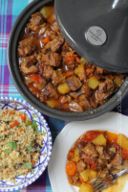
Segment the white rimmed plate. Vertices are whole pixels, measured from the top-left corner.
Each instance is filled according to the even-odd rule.
[[[52,156],[48,167],[48,171],[53,192],[78,192],[78,189],[72,186],[68,183],[67,177],[65,172],[66,158],[68,152],[76,140],[84,133],[89,130],[108,130],[117,133],[122,133],[128,136],[128,117],[118,113],[110,112],[98,118],[91,120],[80,122],[72,122],[66,125],[59,135],[57,137],[54,144],[53,149]],[[123,191],[123,192],[127,192],[128,190],[128,183],[127,183]]]

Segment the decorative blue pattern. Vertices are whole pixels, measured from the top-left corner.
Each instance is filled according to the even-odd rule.
[[[14,183],[6,181],[1,181],[0,179],[0,190],[3,191],[12,191],[21,189],[26,187],[32,183],[39,178],[46,168],[50,159],[52,147],[52,142],[51,133],[47,123],[43,116],[35,109],[23,100],[18,99],[14,98],[1,97],[0,100],[0,109],[14,109],[18,111],[24,112],[32,121],[36,121],[36,122],[38,126],[38,131],[42,132],[44,135],[43,142],[43,146],[40,153],[40,157],[39,160],[33,169],[31,173],[30,173],[25,176],[20,176],[16,177],[16,182]]]

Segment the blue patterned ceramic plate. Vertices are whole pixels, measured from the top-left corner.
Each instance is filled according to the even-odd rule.
[[[31,184],[36,180],[37,180],[42,173],[43,173],[47,166],[50,159],[52,147],[52,142],[51,133],[47,123],[42,115],[36,110],[27,103],[25,101],[17,99],[9,98],[4,97],[6,98],[1,97],[0,100],[0,110],[3,109],[14,109],[18,111],[24,112],[32,121],[36,121],[38,128],[39,131],[44,133],[43,144],[43,146],[40,153],[40,157],[37,163],[33,169],[28,175],[24,176],[21,175],[21,176],[16,177],[16,182],[14,183],[6,181],[0,180],[0,191],[16,191],[20,189],[24,188]]]

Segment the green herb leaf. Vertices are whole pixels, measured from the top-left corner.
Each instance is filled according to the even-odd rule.
[[[11,149],[5,149],[4,151],[6,154],[10,154],[11,153]]]
[[[37,152],[40,152],[41,150],[42,149],[38,146],[36,149]]]
[[[30,153],[31,152],[33,151],[33,147],[31,145],[27,147],[27,149]]]
[[[35,130],[33,131],[38,131],[38,126],[36,122],[37,121],[33,121],[32,124],[32,128]]]
[[[28,126],[32,125],[32,121],[28,120],[26,123],[26,126]]]
[[[23,167],[27,169],[32,169],[32,163],[28,162],[27,162],[23,164]]]
[[[16,142],[14,141],[10,142],[6,145],[12,150],[16,150],[17,146]]]
[[[4,135],[0,135],[0,138],[1,140],[5,138],[5,136]]]

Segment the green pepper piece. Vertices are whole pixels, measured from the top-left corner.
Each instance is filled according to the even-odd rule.
[[[32,124],[32,128],[35,129],[33,130],[37,132],[38,130],[38,126],[35,120],[34,122],[33,120]]]
[[[30,153],[31,152],[33,151],[33,147],[31,145],[27,147],[27,149]]]
[[[32,169],[32,163],[28,162],[27,162],[23,164],[23,167],[27,169]]]
[[[8,156],[11,152],[11,149],[5,149],[4,151]]]
[[[26,126],[28,126],[32,125],[32,121],[28,120],[26,123]]]
[[[14,141],[12,141],[8,143],[7,146],[12,150],[16,150],[17,146],[16,142]]]

